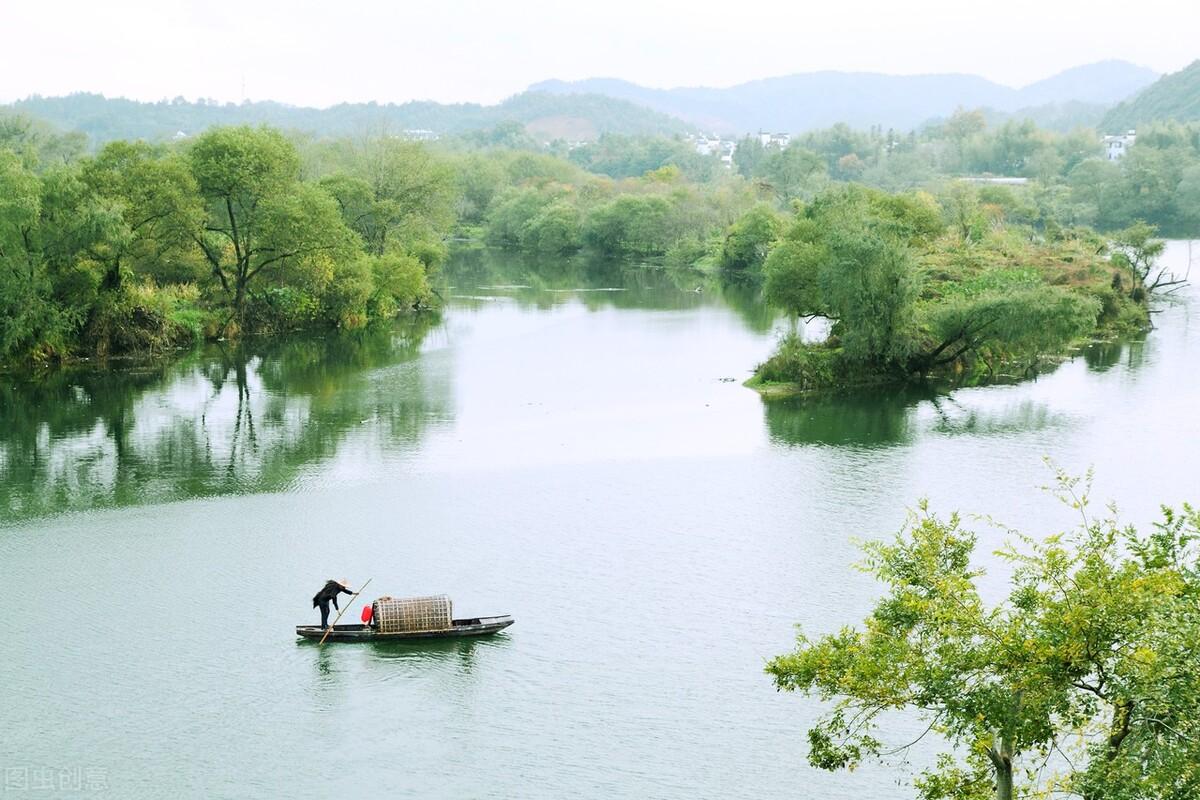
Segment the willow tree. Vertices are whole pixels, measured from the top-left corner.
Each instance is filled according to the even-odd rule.
[[[248,292],[260,276],[272,276],[279,280],[329,280],[334,264],[352,259],[362,245],[343,220],[337,202],[320,187],[300,182],[300,162],[295,147],[279,132],[266,128],[230,127],[213,129],[200,136],[189,152],[191,169],[206,207],[205,222],[195,238],[229,307],[231,319],[243,323]]]
[[[95,256],[104,266],[103,289],[119,292],[127,272],[152,274],[158,277],[190,279],[198,266],[194,238],[202,223],[202,209],[195,181],[185,159],[143,142],[112,142],[82,165],[82,177],[92,194],[114,204],[121,215],[122,233],[110,240],[107,247],[95,250]]]
[[[54,166],[37,175],[13,153],[0,151],[0,356],[45,360],[65,355],[72,338],[85,323],[102,281],[96,254],[109,250],[124,235],[119,206],[90,192],[75,165]]]
[[[926,735],[936,734],[950,748],[913,781],[922,798],[1010,800],[1039,791],[1073,794],[1091,800],[1193,796],[1200,779],[1195,761],[1200,669],[1189,646],[1200,632],[1195,607],[1200,585],[1193,542],[1200,533],[1200,514],[1187,507],[1182,515],[1169,514],[1146,536],[1110,517],[1093,520],[1078,482],[1059,474],[1058,491],[1082,516],[1078,528],[1039,540],[1013,533],[1013,543],[1000,553],[1014,566],[1008,598],[989,605],[978,590],[982,569],[972,562],[977,539],[955,515],[943,520],[921,505],[894,541],[867,545],[864,568],[884,583],[884,593],[863,625],[811,640],[801,634],[795,652],[773,659],[766,668],[779,689],[812,694],[834,705],[808,732],[810,764],[829,770],[852,768],[870,757],[884,760],[917,742],[886,742],[885,711],[906,711],[921,718]]]
[[[859,186],[825,193],[800,210],[764,263],[766,299],[796,316],[825,317],[833,323],[833,335],[842,343],[846,357],[857,363],[902,370],[917,338],[916,314],[921,278],[914,256],[915,251],[941,230],[940,212],[932,198],[920,194],[891,196]]]
[[[359,234],[369,254],[404,253],[419,257],[429,266],[441,258],[441,241],[453,225],[458,191],[455,173],[450,163],[421,144],[385,134],[358,142],[340,142],[328,145],[323,167],[333,170],[321,179],[321,185],[336,198],[348,225]]]

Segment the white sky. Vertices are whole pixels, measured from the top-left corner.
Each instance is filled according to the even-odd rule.
[[[896,73],[967,72],[1018,87],[1071,66],[1117,57],[1164,72],[1176,71],[1200,56],[1200,4],[1192,0],[1141,0],[1134,4],[1109,0],[858,0],[854,2],[655,0],[427,0],[356,0],[0,0],[0,101],[85,90],[146,100],[167,98],[270,99],[317,107],[345,101],[428,99],[493,103],[545,78],[620,77],[650,86],[729,85],[756,78],[826,69]]]

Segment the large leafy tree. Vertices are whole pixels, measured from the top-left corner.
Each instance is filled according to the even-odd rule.
[[[810,197],[827,181],[827,169],[824,160],[817,154],[801,146],[794,144],[782,149],[772,149],[757,163],[757,174],[766,186],[773,190],[779,199],[785,203]]]
[[[203,210],[195,181],[185,159],[175,154],[169,154],[144,142],[114,142],[105,146],[96,156],[83,164],[82,176],[92,195],[114,204],[121,216],[122,234],[112,239],[104,250],[94,253],[104,268],[103,288],[119,291],[127,271],[167,279],[193,279],[200,264],[194,241],[203,223]]]
[[[429,253],[437,247],[454,222],[458,187],[454,170],[446,160],[432,153],[424,145],[384,135],[361,142],[341,144],[329,158],[336,170],[320,182],[337,200],[348,225],[359,234],[368,253],[376,255],[392,252],[415,254],[430,262]]]
[[[763,264],[771,246],[780,233],[782,226],[780,217],[768,206],[761,204],[746,213],[729,228],[722,243],[717,262],[727,277],[760,277]]]
[[[119,206],[90,192],[75,165],[54,166],[37,176],[13,153],[0,150],[0,304],[5,312],[0,320],[0,356],[38,361],[59,357],[69,350],[72,336],[83,326],[100,287],[103,271],[98,255],[110,250],[124,235]]]
[[[915,313],[920,280],[911,249],[942,227],[931,198],[892,198],[880,192],[854,187],[824,194],[803,208],[765,262],[767,299],[798,316],[823,316],[834,322],[834,333],[851,359],[883,366],[902,364],[913,347],[916,332]]]
[[[324,189],[299,181],[300,163],[295,147],[277,131],[264,128],[232,127],[214,129],[200,136],[189,152],[192,172],[206,207],[204,227],[195,237],[230,310],[230,320],[243,321],[248,293],[258,279],[269,277],[281,282],[321,283],[331,278],[333,265],[352,258],[361,245],[344,221],[337,203]]]
[[[863,625],[811,640],[801,634],[796,651],[772,660],[766,669],[781,690],[808,692],[834,704],[809,732],[811,764],[826,769],[851,768],[862,761],[905,750],[886,743],[885,712],[903,710],[917,715],[952,748],[914,781],[923,798],[1008,800],[1040,791],[1070,794],[1090,800],[1192,797],[1200,783],[1196,746],[1199,668],[1191,648],[1198,634],[1196,537],[1200,532],[1200,514],[1187,506],[1182,514],[1166,513],[1164,520],[1144,535],[1109,516],[1093,519],[1078,481],[1059,474],[1057,492],[1082,515],[1078,528],[1041,539],[1017,535],[1001,555],[1013,564],[1010,592],[1002,603],[988,604],[979,589],[980,568],[972,562],[976,539],[956,515],[944,520],[921,506],[895,541],[868,545],[865,567],[884,584],[885,593]]]

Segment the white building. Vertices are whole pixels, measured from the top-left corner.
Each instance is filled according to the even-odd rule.
[[[689,134],[686,138],[688,142],[692,144],[696,153],[703,156],[717,155],[724,165],[731,170],[733,153],[736,148],[736,141],[723,139],[716,135],[708,135],[704,134],[694,135]]]
[[[786,133],[770,133],[759,131],[757,135],[762,146],[764,147],[775,146],[781,149],[786,148],[790,142],[790,134]]]
[[[1116,161],[1123,157],[1136,141],[1136,134],[1135,130],[1130,130],[1125,133],[1114,135],[1106,135],[1103,139],[1107,159],[1111,161]]]
[[[695,149],[696,153],[707,156],[720,152],[722,148],[722,142],[719,137],[701,134],[689,137]]]

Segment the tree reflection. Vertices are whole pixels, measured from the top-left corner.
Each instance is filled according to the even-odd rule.
[[[1099,342],[1091,344],[1082,350],[1082,355],[1090,371],[1099,373],[1105,372],[1118,365],[1123,364],[1132,370],[1142,366],[1145,360],[1146,342],[1144,336],[1137,339],[1123,341]]]
[[[931,392],[914,388],[895,391],[862,391],[851,394],[827,394],[810,397],[771,399],[764,398],[765,417],[770,437],[774,442],[792,445],[820,445],[881,447],[909,443],[913,437],[915,408],[919,402],[932,396]]]
[[[781,399],[764,399],[765,419],[772,442],[789,445],[812,445],[884,447],[911,444],[922,434],[987,436],[1065,428],[1071,424],[1069,415],[1054,413],[1046,404],[1027,399],[996,405],[959,401],[954,394],[942,394],[930,387],[908,387],[900,390],[864,392]]]
[[[208,347],[177,362],[130,369],[78,369],[58,371],[34,380],[0,382],[0,519],[17,520],[63,511],[146,503],[210,495],[283,489],[329,460],[349,437],[377,437],[380,449],[412,447],[430,423],[449,414],[449,380],[432,380],[416,356],[434,320],[424,318],[342,335],[289,337]]]
[[[479,305],[497,297],[508,298],[524,308],[549,309],[569,298],[577,300],[591,310],[607,308],[657,310],[686,310],[704,306],[723,305],[732,309],[754,333],[770,332],[777,315],[764,305],[759,287],[738,284],[726,285],[710,273],[688,267],[673,267],[608,258],[585,252],[570,256],[543,256],[477,247],[457,249],[447,266],[444,276],[447,291],[457,304]]]

